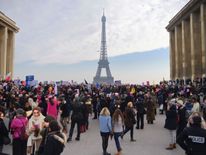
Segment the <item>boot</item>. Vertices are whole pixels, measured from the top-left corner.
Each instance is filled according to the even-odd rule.
[[[165,149],[170,150],[174,149],[173,148],[173,144],[171,144]]]
[[[119,151],[114,155],[121,155],[121,151]]]
[[[67,142],[73,141],[72,140],[72,138],[70,136],[67,140]]]
[[[173,146],[174,149],[176,149],[176,143],[174,143]]]
[[[117,155],[122,155],[121,151],[122,153],[122,149],[121,149],[116,153],[114,154]]]

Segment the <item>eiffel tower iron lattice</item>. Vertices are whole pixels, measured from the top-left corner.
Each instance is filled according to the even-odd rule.
[[[113,84],[114,82],[114,78],[112,77],[111,72],[109,66],[109,62],[107,57],[107,53],[106,38],[106,18],[103,12],[103,15],[101,19],[102,23],[101,41],[100,58],[98,63],[98,67],[97,70],[96,75],[93,79],[93,83],[96,84],[96,83],[101,84],[105,83],[106,84]],[[103,68],[105,68],[106,72],[106,76],[101,76],[101,73]]]

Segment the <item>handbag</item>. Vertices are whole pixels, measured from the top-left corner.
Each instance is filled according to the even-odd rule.
[[[11,139],[7,136],[4,136],[3,139],[3,144],[6,145],[10,144],[11,143]]]

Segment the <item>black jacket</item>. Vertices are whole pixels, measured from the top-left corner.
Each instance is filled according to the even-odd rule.
[[[44,148],[44,152],[43,155],[59,155],[63,152],[66,141],[66,140],[62,133],[58,132],[51,132],[50,134],[49,132],[47,139],[46,138],[46,143]]]
[[[179,107],[178,112],[178,123],[177,132],[177,136],[181,133],[186,126],[187,125],[186,112],[186,108],[184,107]]]
[[[0,118],[0,146],[3,146],[3,138],[4,136],[8,136],[8,131],[4,123],[3,119]]]
[[[177,143],[185,150],[187,155],[206,155],[206,130],[201,128],[202,127],[191,126],[193,127],[188,127],[184,129],[182,133],[177,137]]]
[[[72,104],[72,112],[73,110],[71,117],[71,119],[72,121],[81,122],[83,119],[82,104],[78,102],[76,102]]]
[[[164,127],[169,130],[176,130],[177,126],[177,113],[175,105],[171,106],[170,109],[166,112],[166,116],[165,125]]]
[[[137,112],[140,114],[144,114],[145,113],[144,104],[144,98],[139,97],[136,102],[135,104]]]
[[[61,103],[60,108],[61,112],[62,110],[61,117],[63,118],[68,117],[70,114],[71,109],[69,104],[67,103]]]
[[[131,128],[136,122],[135,117],[135,113],[133,109],[134,108],[130,108],[128,106],[125,110],[124,114],[125,120],[125,125],[127,128]]]

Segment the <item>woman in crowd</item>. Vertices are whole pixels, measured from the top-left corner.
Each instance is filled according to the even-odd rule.
[[[200,112],[200,105],[198,101],[196,96],[193,96],[192,99],[193,109],[192,107],[192,112]]]
[[[155,112],[156,106],[152,99],[150,95],[146,95],[145,98],[145,103],[147,108],[146,117],[147,115],[147,120],[148,124],[153,124],[153,122],[155,119]]]
[[[56,119],[57,119],[58,113],[58,108],[59,102],[56,100],[58,99],[56,99],[52,96],[51,95],[48,97],[47,108],[47,115],[49,115],[55,118]]]
[[[2,153],[3,149],[4,142],[3,139],[4,136],[8,137],[8,131],[6,127],[3,118],[4,120],[4,114],[1,110],[0,112],[0,155]]]
[[[42,136],[40,134],[41,129],[42,131],[44,121],[44,117],[41,113],[41,109],[38,107],[37,107],[33,109],[33,114],[29,121],[28,132],[29,132],[29,136],[27,144],[28,154],[29,155],[33,153],[33,145],[34,147],[34,153],[37,153],[39,148],[39,146],[41,142]]]
[[[177,99],[177,106],[178,110],[177,108],[178,113],[178,117],[177,124],[178,122],[177,131],[176,134],[177,132],[177,138],[179,134],[183,131],[187,124],[186,113],[186,108],[183,103],[183,101],[179,99],[178,101]]]
[[[112,126],[114,137],[115,142],[117,150],[117,153],[114,155],[121,155],[121,153],[122,149],[120,145],[119,138],[123,133],[124,127],[124,118],[122,113],[120,109],[116,109],[113,115],[112,120]]]
[[[107,107],[105,107],[101,110],[99,118],[100,133],[102,138],[102,145],[103,151],[103,155],[111,155],[111,154],[107,152],[108,142],[109,136],[111,135],[112,129],[111,122],[111,118],[110,113]]]
[[[65,133],[64,135],[61,131],[60,133],[60,127],[57,121],[55,120],[54,120],[49,123],[49,133],[46,140],[45,145],[44,151],[43,155],[59,155],[63,152],[66,142],[66,138]]]
[[[130,140],[131,142],[135,142],[136,141],[133,137],[134,126],[136,123],[135,117],[135,113],[133,108],[133,104],[132,102],[128,102],[127,107],[125,110],[124,115],[124,120],[125,128],[126,128],[123,135],[127,133],[129,130],[130,132]]]
[[[42,137],[41,143],[39,148],[38,155],[44,155],[43,152],[44,154],[45,143],[46,145],[46,140],[48,136],[49,130],[49,126],[50,122],[53,122],[51,121],[56,120],[51,116],[46,116],[44,119],[43,128],[41,132],[40,133]]]
[[[169,145],[166,149],[169,150],[175,149],[176,147],[176,136],[177,120],[177,115],[176,104],[175,99],[173,99],[168,102],[167,112],[166,110],[166,116],[165,125],[164,127],[169,130],[170,136],[171,141]]]
[[[12,155],[26,155],[27,141],[27,139],[23,138],[24,135],[26,131],[26,127],[28,122],[27,117],[25,115],[25,111],[22,109],[20,108],[16,110],[16,115],[13,120],[12,119],[11,125],[10,127],[13,139],[13,144],[12,153],[13,151]]]

